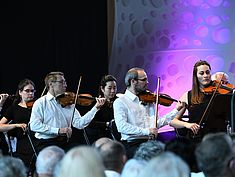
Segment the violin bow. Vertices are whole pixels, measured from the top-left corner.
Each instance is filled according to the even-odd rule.
[[[81,75],[79,81],[76,94],[74,103],[75,105],[74,106],[73,113],[71,118],[70,127],[72,127],[72,124],[74,116],[75,111],[78,98],[79,91],[82,77]],[[87,145],[91,145],[90,144],[88,137],[84,128],[83,129],[83,133],[85,140],[87,144]]]
[[[72,125],[73,119],[76,107],[76,104],[78,99],[78,95],[80,87],[82,76],[80,76],[80,77],[77,89],[74,103],[75,105],[73,109],[72,118],[71,116],[70,128]]]
[[[157,83],[156,98],[155,113],[155,122],[156,120],[155,125],[157,129],[157,125],[158,113],[158,108],[159,100],[160,86],[160,77],[158,77],[157,79]]]
[[[204,120],[206,113],[207,113],[210,106],[215,96],[217,91],[221,84],[222,80],[222,79],[224,75],[221,77],[221,79],[217,85],[216,84],[216,88],[213,93],[211,98],[210,99],[204,112],[203,113],[203,114],[198,124],[200,127],[201,125],[203,120]],[[193,139],[195,135],[194,133],[193,137]]]
[[[157,129],[158,112],[158,108],[159,100],[160,86],[160,77],[157,78],[157,82],[156,97],[155,112],[155,117],[154,122],[155,120],[154,124]],[[155,140],[156,138],[155,134],[150,134],[149,136],[149,140]]]

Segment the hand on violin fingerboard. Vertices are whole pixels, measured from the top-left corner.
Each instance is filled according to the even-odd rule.
[[[105,104],[106,100],[106,98],[96,98],[96,102],[95,106],[98,110],[99,109]]]
[[[182,109],[186,109],[187,105],[185,102],[178,101],[176,105],[176,109],[179,111]]]
[[[1,108],[9,95],[7,94],[0,94],[0,106]]]

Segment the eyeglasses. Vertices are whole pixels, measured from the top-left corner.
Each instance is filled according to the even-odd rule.
[[[149,80],[147,78],[143,78],[141,79],[137,78],[136,80],[142,81],[145,82]]]
[[[37,91],[33,89],[27,89],[22,91],[25,91],[23,92],[30,93],[30,92],[34,93]]]
[[[58,81],[51,81],[53,82],[57,82],[62,84],[66,84],[66,81],[62,80]]]

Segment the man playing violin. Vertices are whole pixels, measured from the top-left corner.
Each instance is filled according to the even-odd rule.
[[[124,94],[115,100],[113,105],[114,111],[114,116],[118,131],[121,133],[121,139],[123,143],[127,150],[127,154],[128,158],[132,157],[136,149],[144,141],[137,140],[131,141],[135,137],[142,136],[146,136],[153,135],[156,137],[158,132],[158,128],[159,128],[170,123],[172,119],[176,117],[180,117],[184,112],[185,108],[183,103],[178,102],[176,108],[169,113],[162,117],[157,119],[157,128],[154,122],[155,122],[155,104],[146,104],[148,105],[141,104],[138,94],[147,90],[148,82],[147,74],[145,73],[144,69],[140,68],[131,68],[126,74],[125,78],[126,90]]]
[[[96,98],[96,103],[93,108],[89,111],[83,116],[80,115],[79,111],[75,108],[75,104],[67,105],[69,106],[64,107],[56,100],[56,96],[63,94],[66,90],[67,86],[66,81],[62,72],[50,72],[45,78],[45,84],[48,90],[47,94],[43,96],[36,100],[32,108],[32,112],[30,120],[30,124],[31,130],[35,132],[36,142],[36,148],[38,152],[45,147],[51,145],[57,145],[67,151],[70,147],[70,143],[68,140],[72,134],[72,130],[71,126],[72,126],[78,129],[82,129],[88,125],[94,117],[96,113],[105,102],[105,98]]]

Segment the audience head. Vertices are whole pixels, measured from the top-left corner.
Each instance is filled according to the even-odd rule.
[[[116,171],[120,173],[121,173],[123,167],[125,163],[127,158],[126,156],[125,147],[120,142],[116,141],[109,141],[100,146],[99,150],[104,164],[106,170],[111,170]]]
[[[0,177],[25,177],[27,176],[26,172],[26,168],[22,160],[19,159],[14,157],[6,156],[2,156],[4,157],[0,157]]]
[[[197,164],[194,152],[195,152],[196,145],[191,140],[184,138],[178,138],[174,140],[167,143],[165,149],[166,151],[170,151],[181,157],[189,166],[192,172],[198,172]]]
[[[149,160],[163,152],[165,147],[165,143],[164,145],[161,141],[148,141],[143,143],[142,143],[136,151],[134,155],[134,159],[141,160],[149,161]]]
[[[195,153],[199,169],[202,170],[206,177],[234,176],[235,174],[235,156],[234,151],[232,145],[232,140],[229,135],[226,134],[221,132],[222,133],[209,134],[205,135],[202,141],[198,147],[196,149]]]
[[[68,151],[61,161],[60,172],[60,173],[59,177],[105,177],[103,162],[99,153],[96,149],[89,146],[82,145],[84,146],[81,146],[75,147]]]
[[[114,141],[111,139],[106,137],[102,137],[98,139],[91,145],[94,147],[98,149],[99,150],[102,145],[110,141]]]
[[[39,177],[42,176],[46,175],[49,176],[53,176],[53,172],[56,165],[63,157],[65,154],[64,150],[57,146],[48,146],[40,151],[37,158],[36,163],[36,171],[39,176]]]
[[[164,151],[165,144],[164,144],[160,141],[151,141],[153,140],[142,143],[136,151],[133,158],[128,160],[125,165],[122,172],[122,177],[137,177],[140,172],[152,158],[156,157]]]
[[[150,160],[148,164],[144,167],[139,176],[144,177],[190,177],[190,171],[188,165],[178,156],[173,153],[169,152],[163,152],[156,157]]]

